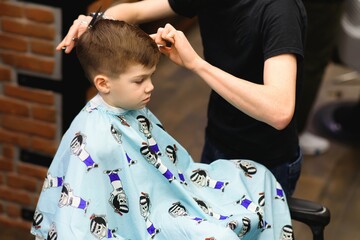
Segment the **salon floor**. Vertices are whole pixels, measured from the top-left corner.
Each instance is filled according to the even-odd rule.
[[[322,203],[331,210],[331,221],[325,231],[325,240],[333,240],[337,239],[348,240],[360,239],[360,200],[360,148],[352,147],[336,141],[332,140],[330,150],[324,154],[313,157],[305,156],[301,177],[294,196]],[[155,86],[155,90],[149,107],[161,120],[164,126],[190,153],[196,162],[198,160],[203,142],[203,136],[206,119],[206,112],[209,89],[200,79],[188,71],[178,67],[163,58],[153,79]],[[331,64],[328,68],[326,74],[317,103],[314,107],[314,112],[320,106],[328,102],[343,100],[354,100],[359,97],[360,89],[360,79],[346,83],[339,83],[335,77],[352,71],[341,66]],[[0,240],[24,240],[33,239],[30,235],[28,230],[14,229],[0,225]],[[308,227],[298,222],[294,222],[296,240],[309,240],[313,237]],[[199,53],[202,51],[197,26],[186,32],[191,42]],[[316,131],[311,123],[307,127],[311,130]]]

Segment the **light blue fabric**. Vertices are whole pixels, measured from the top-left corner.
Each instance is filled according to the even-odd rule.
[[[129,239],[134,240],[149,239],[180,240],[189,239],[200,240],[212,237],[217,240],[248,239],[292,239],[291,221],[286,199],[280,185],[266,168],[250,160],[218,160],[209,165],[193,162],[187,151],[163,129],[157,118],[147,109],[128,111],[111,107],[105,104],[100,97],[96,95],[84,108],[75,119],[63,137],[46,177],[35,214],[31,232],[39,237],[62,240],[85,239]]]

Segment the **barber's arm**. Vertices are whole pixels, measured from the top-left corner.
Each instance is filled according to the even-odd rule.
[[[264,84],[256,84],[236,77],[210,64],[200,57],[194,50],[183,33],[177,30],[168,23],[164,28],[160,28],[156,34],[152,36],[158,44],[163,44],[165,39],[173,44],[172,48],[166,47],[161,47],[160,51],[166,55],[174,62],[189,69],[198,75],[215,91],[234,106],[248,115],[258,120],[266,123],[279,130],[285,128],[289,123],[293,117],[295,106],[296,81],[297,63],[296,57],[292,54],[283,54],[267,59],[264,64]]]
[[[169,4],[168,0],[143,0],[140,1],[129,3],[118,4],[107,9],[105,13],[106,16],[110,16],[115,19],[122,20],[126,21],[130,23],[138,24],[151,21],[156,20],[175,15],[175,12],[171,8]]]
[[[106,10],[103,16],[105,18],[111,19],[122,20],[131,23],[137,24],[151,21],[175,15],[175,12],[171,8],[169,4],[168,0],[145,0],[131,3],[122,3],[115,5],[111,7]],[[74,21],[67,34],[64,38],[59,44],[56,48],[56,50],[60,50],[65,49],[65,53],[70,53],[74,46],[74,39],[80,37],[86,30],[91,20],[91,16],[79,15],[77,19]]]

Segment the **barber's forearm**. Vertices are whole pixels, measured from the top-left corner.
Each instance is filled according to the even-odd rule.
[[[282,90],[276,88],[276,87],[253,83],[236,77],[204,61],[199,60],[195,67],[192,70],[198,75],[215,91],[231,104],[246,114],[253,118],[263,122],[279,130],[287,126],[293,115],[293,105],[292,101],[286,101],[283,99],[288,99]]]
[[[176,15],[169,5],[168,0],[145,0],[132,3],[123,3],[115,5],[107,9],[105,13],[107,17],[125,21],[136,24],[147,22],[164,18]]]

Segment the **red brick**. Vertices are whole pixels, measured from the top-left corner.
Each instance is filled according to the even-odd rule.
[[[56,32],[54,26],[52,25],[36,23],[27,22],[23,22],[16,19],[4,18],[2,21],[2,28],[3,32],[13,33],[31,37],[35,37],[50,40],[54,40]]]
[[[55,107],[44,106],[38,105],[33,105],[31,108],[31,112],[33,117],[36,119],[40,120],[54,123],[56,120],[56,111]]]
[[[3,185],[5,181],[4,182],[4,178],[3,174],[0,174],[0,185]],[[0,211],[1,213],[1,209]]]
[[[0,48],[6,49],[9,50],[13,50],[23,52],[27,51],[28,47],[28,43],[23,37],[19,37],[15,35],[1,34],[0,35]]]
[[[40,73],[51,74],[53,74],[54,70],[55,63],[53,58],[40,57],[40,56],[25,54],[27,53],[21,54],[9,52],[8,52],[6,53],[2,53],[1,55],[2,61],[6,64],[19,68]]]
[[[32,200],[31,194],[28,193],[24,191],[19,190],[17,191],[12,191],[14,190],[8,187],[0,186],[0,199],[4,199],[3,200],[21,204],[26,205],[31,205],[33,201]]]
[[[31,45],[31,51],[36,54],[39,54],[47,56],[54,56],[55,54],[55,47],[53,43],[48,41],[44,41],[32,39],[30,43]]]
[[[15,156],[15,149],[13,145],[6,144],[2,144],[3,146],[2,150],[3,156],[9,159],[13,159]]]
[[[0,2],[0,16],[20,17],[24,16],[23,15],[23,8],[17,4],[15,3],[14,5],[14,1],[9,2],[9,1],[7,2]]]
[[[8,67],[1,66],[1,63],[0,66],[0,81],[10,81],[11,79],[11,73],[12,69]]]
[[[53,23],[54,21],[54,11],[49,8],[39,7],[33,7],[33,6],[25,9],[25,14],[28,19],[39,22],[46,23]]]
[[[23,87],[11,84],[8,84],[4,85],[4,95],[20,99],[27,101],[30,101],[43,104],[54,105],[55,101],[55,96],[53,92],[49,91],[41,90],[30,88]]]
[[[30,119],[22,117],[12,116],[8,115],[4,115],[2,118],[2,127],[5,129],[15,131],[21,133],[33,134],[34,135],[44,137],[50,139],[51,139],[55,138],[56,134],[56,129],[55,125],[49,123],[45,123],[40,121]]]
[[[17,204],[8,203],[7,206],[6,212],[9,217],[14,218],[21,218],[21,206]]]
[[[20,19],[4,18],[3,18],[1,23],[3,32],[15,33],[26,36],[31,36],[29,33],[29,28],[26,23],[21,21]]]
[[[7,183],[8,187],[10,187],[14,189],[20,189],[25,190],[31,192],[35,192],[37,187],[38,182],[35,178],[27,177],[29,176],[23,177],[25,176],[15,174],[13,173],[9,173],[7,177]]]
[[[14,219],[4,216],[0,216],[0,221],[1,225],[9,226],[22,229],[27,229],[28,231],[31,227],[32,226],[32,222],[23,220],[21,219]]]
[[[38,202],[41,190],[42,190],[42,185],[40,191],[39,190],[37,194],[35,194],[34,199],[34,208],[35,208]]]
[[[2,157],[0,157],[0,171],[11,171],[15,168],[14,167],[13,161],[10,161]]]
[[[47,168],[41,166],[33,165],[35,164],[23,163],[19,163],[18,168],[18,174],[21,174],[25,176],[29,176],[34,177],[39,180],[42,181],[45,179],[47,172]]]
[[[0,113],[4,113],[22,116],[29,116],[29,108],[28,104],[25,103],[17,100],[5,97],[4,97],[0,95]]]
[[[38,202],[38,200],[42,191],[43,186],[44,182],[44,179],[39,180],[37,181],[37,185],[36,189],[33,193],[33,205],[31,205],[35,208]]]
[[[56,142],[37,137],[33,137],[31,143],[31,149],[44,153],[48,155],[54,155],[56,151],[58,146],[58,142]]]
[[[13,144],[19,146],[23,148],[29,148],[30,146],[30,137],[26,135],[23,134],[10,131],[8,131],[2,128],[0,128],[0,142],[5,143]]]

